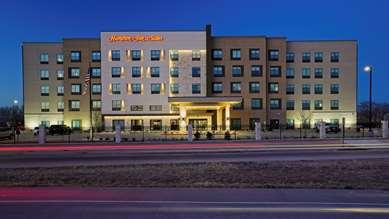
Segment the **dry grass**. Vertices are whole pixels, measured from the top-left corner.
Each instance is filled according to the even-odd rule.
[[[231,163],[222,163],[168,164],[131,165],[111,166],[97,166],[91,167],[83,166],[51,168],[32,168],[0,169],[0,186],[82,186],[127,187],[227,187],[256,188],[317,188],[360,189],[389,189],[389,159],[371,159],[369,160],[347,160],[325,161],[279,161],[264,163],[247,162]]]

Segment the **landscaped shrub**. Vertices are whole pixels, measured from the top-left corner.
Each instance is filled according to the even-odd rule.
[[[206,134],[206,136],[208,140],[212,140],[213,136],[213,133],[212,133],[208,131]]]
[[[194,135],[195,139],[195,140],[199,140],[201,136],[201,133],[198,131],[196,131]]]
[[[229,131],[226,131],[224,135],[224,139],[227,140],[231,140],[231,135]]]

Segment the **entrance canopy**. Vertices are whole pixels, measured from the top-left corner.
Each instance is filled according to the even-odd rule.
[[[215,107],[231,105],[240,103],[242,101],[242,97],[168,97],[168,102],[172,104],[177,104],[181,106],[206,106],[210,107],[215,106]]]

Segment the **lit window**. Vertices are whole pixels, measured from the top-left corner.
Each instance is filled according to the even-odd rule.
[[[50,107],[50,103],[48,102],[41,102],[41,112],[49,112],[50,110],[49,105]]]
[[[92,110],[98,111],[101,110],[101,100],[92,100]]]
[[[170,76],[173,77],[179,77],[179,68],[177,67],[171,67],[170,70]]]
[[[279,86],[278,82],[270,82],[268,86],[269,86],[268,88],[268,92],[271,93],[278,93],[279,91]]]
[[[74,95],[80,95],[81,93],[81,84],[71,84],[71,94]]]
[[[322,110],[323,108],[323,104],[322,100],[315,100],[314,103],[314,109],[317,110]]]
[[[192,61],[200,61],[201,57],[201,52],[198,50],[193,50],[192,53]]]
[[[179,84],[175,83],[171,83],[173,84],[170,84],[170,93],[173,94],[178,94],[179,92]]]
[[[92,93],[95,94],[101,94],[101,92],[102,88],[100,83],[96,83],[92,84]]]
[[[81,129],[81,120],[72,120],[71,123],[71,128],[74,129]]]
[[[64,71],[62,70],[57,70],[57,80],[63,80],[64,78]]]
[[[302,68],[301,72],[302,76],[302,78],[306,79],[309,78],[310,78],[310,73],[311,75],[310,70],[310,68]]]
[[[57,87],[57,95],[59,96],[63,96],[64,94],[64,86],[62,85],[58,86]]]
[[[69,78],[79,78],[80,76],[80,68],[74,67],[70,67],[69,70]]]
[[[173,61],[178,61],[179,59],[179,54],[177,50],[172,50],[168,53],[170,53],[170,60]]]
[[[40,63],[43,64],[48,64],[49,62],[49,57],[48,53],[44,53],[40,54]]]
[[[56,55],[56,58],[57,64],[63,64],[64,60],[64,56],[63,53],[60,53]]]
[[[61,101],[57,103],[57,111],[59,112],[63,112],[64,110],[64,103],[65,102]]]
[[[112,111],[121,111],[121,107],[122,103],[121,105],[122,101],[120,100],[112,100]]]
[[[49,96],[49,86],[47,85],[42,85],[41,88],[41,96]]]
[[[47,70],[40,70],[40,79],[43,80],[49,80],[49,71]]]
[[[70,111],[79,111],[80,109],[80,101],[78,100],[69,100]]]

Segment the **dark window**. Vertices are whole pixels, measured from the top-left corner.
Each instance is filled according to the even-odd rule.
[[[241,130],[241,119],[239,118],[232,118],[231,121],[231,129],[234,130]]]
[[[278,61],[279,59],[279,50],[269,50],[268,53],[269,61]]]
[[[339,68],[331,68],[330,72],[331,71],[330,73],[331,75],[331,78],[339,78]]]
[[[309,62],[310,62],[311,58],[311,53],[309,52],[304,52],[302,55],[302,62],[306,63]]]
[[[279,66],[270,66],[270,77],[281,77],[281,67]]]
[[[314,88],[315,92],[314,90],[315,94],[322,94],[323,92],[323,85],[321,84],[315,84]]]
[[[281,109],[281,99],[277,98],[272,98],[274,99],[270,99],[270,109]]]
[[[294,110],[295,108],[295,104],[294,100],[287,100],[286,107],[287,110]]]
[[[112,94],[121,94],[121,84],[119,83],[112,83],[112,91],[111,89]]]
[[[161,54],[161,50],[151,50],[150,54],[151,56],[151,61],[159,61],[160,59]]]
[[[137,83],[133,83],[132,85],[131,83],[131,93],[134,94],[141,94],[141,84]]]
[[[92,86],[92,94],[101,94],[101,92],[102,88],[101,83],[93,83]]]
[[[41,54],[40,55],[40,64],[48,64],[49,62],[49,57],[48,53],[43,53]]]
[[[260,83],[258,82],[250,82],[249,85],[249,92],[252,93],[260,93]]]
[[[48,85],[45,85],[41,86],[41,96],[49,96],[49,86]]]
[[[120,100],[112,100],[112,111],[121,111],[121,109],[122,103],[121,105],[122,101]]]
[[[323,108],[322,100],[315,100],[314,103],[314,109],[317,110],[322,110]]]
[[[150,76],[153,77],[160,77],[160,68],[158,67],[150,67]]]
[[[314,58],[315,62],[323,62],[323,53],[321,52],[315,52],[314,54]]]
[[[339,92],[339,84],[331,84],[331,94],[338,94]]]
[[[222,49],[213,49],[212,52],[212,59],[215,60],[222,60],[223,56],[223,52]]]
[[[199,67],[192,67],[192,77],[200,77],[201,73],[201,68]]]
[[[71,51],[71,62],[81,62],[81,52],[79,51]]]
[[[201,92],[201,87],[200,83],[193,83],[192,86],[192,94],[200,94]]]
[[[310,102],[311,104],[310,100],[302,100],[302,110],[310,110]]]
[[[91,71],[91,77],[94,78],[100,78],[101,76],[101,68],[99,67],[92,67],[90,71]]]
[[[292,52],[288,52],[286,55],[286,62],[289,63],[293,63],[294,61],[294,53]]]
[[[179,84],[175,83],[171,83],[173,84],[170,84],[170,92],[173,94],[178,94],[179,92]]]
[[[279,91],[279,86],[278,82],[270,82],[268,85],[268,92],[271,93],[278,93]]]
[[[339,56],[340,56],[339,52],[331,52],[331,59],[330,57],[331,62],[339,62]]]
[[[233,104],[232,107],[233,110],[241,110],[245,107],[244,106],[243,100],[239,103]]]
[[[121,67],[112,67],[111,70],[111,76],[114,77],[120,77],[121,75]]]
[[[120,50],[112,50],[111,53],[111,60],[114,61],[120,61],[120,55],[121,57],[120,52]]]
[[[293,94],[294,94],[295,86],[294,84],[288,84],[287,83],[286,94],[290,94],[288,95]]]
[[[251,99],[251,109],[262,109],[262,99],[258,98],[255,98]]]
[[[99,51],[92,51],[91,56],[93,62],[100,62],[101,60],[101,52]]]
[[[240,60],[241,58],[241,50],[239,49],[231,49],[230,52],[231,60]]]
[[[133,78],[137,78],[141,77],[141,67],[139,66],[133,66],[131,69],[131,75]]]
[[[338,110],[339,108],[339,101],[337,100],[331,100],[330,102],[330,106],[331,110]]]
[[[309,84],[303,84],[302,87],[302,94],[310,94],[311,92],[311,85]]]
[[[255,48],[255,49],[253,48],[249,50],[249,56],[250,60],[260,60],[260,49]]]
[[[254,130],[255,128],[255,123],[260,122],[260,118],[250,118],[249,121],[249,128],[250,130]]]
[[[224,66],[220,65],[215,65],[213,68],[213,76],[216,77],[224,77]]]
[[[175,78],[179,77],[179,68],[177,67],[171,67],[170,70],[170,77],[174,77]]]
[[[243,66],[241,65],[235,65],[233,66],[232,67],[232,77],[239,77],[243,76]]]
[[[290,79],[295,77],[295,69],[293,68],[287,68],[286,73],[286,78],[289,78]]]
[[[151,94],[160,94],[161,90],[161,84],[157,83],[159,84],[151,84]]]
[[[131,50],[131,57],[132,61],[137,61],[141,60],[141,50]]]
[[[241,93],[241,83],[239,82],[231,82],[231,93]]]
[[[251,76],[254,77],[262,76],[262,65],[252,65],[251,68]]]
[[[223,91],[222,83],[220,82],[213,82],[212,85],[212,92],[215,93],[222,93]]]
[[[315,78],[323,78],[323,68],[315,68],[314,70],[315,72],[314,71]]]
[[[310,68],[302,68],[301,73],[303,79],[309,79],[310,78],[311,70]]]
[[[170,60],[173,61],[178,61],[179,59],[179,54],[177,50],[172,50],[169,52],[170,58]]]

